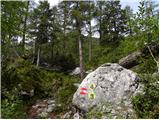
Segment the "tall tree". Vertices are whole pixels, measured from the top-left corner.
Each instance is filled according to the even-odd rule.
[[[83,60],[82,47],[81,32],[82,32],[81,30],[84,25],[84,22],[86,18],[84,17],[84,13],[86,10],[87,9],[84,3],[85,2],[79,1],[75,1],[71,4],[73,4],[72,9],[72,15],[75,20],[75,25],[77,33],[77,37],[79,46],[79,61],[81,74],[79,75],[81,75],[81,79],[85,78],[84,77],[84,73]]]
[[[24,13],[24,9],[23,9],[25,4],[24,3],[26,2],[18,1],[2,1],[1,4],[1,18],[2,28],[1,33],[2,51],[2,62],[4,62],[7,58],[11,58],[12,56],[17,57],[19,57],[20,56],[18,52],[16,50],[18,47],[18,41],[19,39],[22,35],[22,28],[21,30],[23,23],[22,21]]]
[[[25,48],[25,41],[26,35],[27,25],[28,13],[29,9],[29,5],[30,1],[27,1],[25,7],[25,11],[24,20],[23,33],[22,43],[23,51]]]
[[[107,43],[111,45],[115,45],[119,43],[119,41],[123,38],[124,34],[128,31],[127,28],[128,28],[126,24],[127,22],[126,13],[125,15],[125,10],[121,9],[120,1],[114,1],[110,0],[105,2],[105,6],[102,20],[102,27],[101,29],[103,33],[103,38],[101,42],[102,45]]]
[[[87,10],[85,16],[86,14],[86,25],[84,26],[87,26],[88,30],[87,28],[87,32],[89,36],[89,52],[88,50],[89,54],[89,61],[91,61],[92,57],[92,28],[91,21],[93,20],[95,13],[94,1],[88,0],[90,1],[85,1],[86,6]]]
[[[139,10],[136,14],[136,34],[140,36],[141,36],[142,42],[145,42],[150,43],[152,41],[159,40],[157,39],[158,37],[158,14],[159,14],[157,10],[157,4],[153,2],[146,0],[148,1],[141,1],[139,6]]]
[[[60,17],[61,21],[61,25],[63,33],[63,39],[62,37],[63,41],[63,52],[66,53],[67,44],[66,46],[66,44],[68,39],[67,34],[69,30],[71,20],[70,17],[70,10],[71,12],[70,8],[71,2],[69,1],[63,1],[58,4],[59,10],[60,15],[61,13]]]
[[[50,20],[51,22],[51,16],[52,16],[50,7],[48,1],[40,1],[40,5],[36,8],[34,9],[32,19],[32,26],[33,28],[31,32],[35,37],[35,57],[37,62],[37,66],[39,66],[41,49],[41,45],[47,43],[49,41],[51,37],[50,38],[51,32],[51,25],[52,27]]]
[[[12,42],[12,38],[14,37],[21,36],[21,28],[23,15],[24,11],[23,6],[24,8],[24,2],[18,1],[2,1],[1,3],[2,11],[1,16],[2,14],[2,21],[1,21],[3,25],[2,28],[2,41],[5,41],[10,40],[8,41]]]
[[[97,1],[96,3],[96,7],[95,10],[96,8],[95,16],[97,17],[95,17],[97,21],[97,26],[99,34],[99,40],[101,43],[102,39],[102,35],[103,37],[102,30],[102,21],[105,4],[105,1]]]
[[[125,10],[127,19],[127,24],[129,31],[128,30],[130,36],[131,34],[132,36],[133,32],[134,20],[135,14],[134,16],[133,11],[130,6],[127,5],[124,10]]]
[[[51,59],[53,62],[54,56],[54,48],[56,44],[57,46],[56,42],[57,44],[58,36],[60,36],[62,33],[62,31],[60,27],[61,27],[59,19],[59,13],[58,8],[59,7],[56,6],[52,7],[51,11],[52,9],[51,13],[52,11],[51,15],[52,13],[51,22],[51,34],[50,35],[51,39],[50,37],[51,42],[50,40],[51,46]]]

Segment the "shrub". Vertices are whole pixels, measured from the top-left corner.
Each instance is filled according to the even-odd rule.
[[[143,75],[141,83],[145,85],[144,88],[144,94],[139,94],[132,98],[132,101],[133,107],[135,110],[139,118],[143,118],[156,119],[159,117],[159,89],[158,84],[157,80],[158,82],[158,77],[154,78],[153,76],[149,76],[145,77]]]

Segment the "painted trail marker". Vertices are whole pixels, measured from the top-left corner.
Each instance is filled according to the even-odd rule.
[[[96,96],[94,92],[90,93],[89,93],[88,97],[90,98],[88,99],[95,99]]]
[[[87,94],[87,88],[83,87],[79,89],[81,90],[80,93],[82,95],[83,95]]]

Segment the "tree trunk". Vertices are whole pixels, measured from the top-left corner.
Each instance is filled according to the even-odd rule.
[[[81,81],[84,77],[83,65],[83,61],[82,50],[82,42],[80,38],[80,33],[78,37],[79,45],[79,57],[80,63],[80,67],[81,75],[80,73],[81,79]]]
[[[29,0],[27,3],[26,14],[24,19],[24,23],[23,34],[22,43],[23,51],[25,48],[25,41],[26,27],[27,21],[28,15],[27,15],[29,8]]]
[[[90,20],[89,20],[89,61],[91,61],[92,60],[92,31],[91,31],[91,10],[89,10],[89,17],[90,17]],[[91,3],[88,3],[91,4]],[[90,6],[92,6],[90,5]],[[89,1],[90,2],[90,1]]]
[[[89,45],[89,61],[93,60],[92,59],[92,41],[91,34],[90,32]]]
[[[100,38],[99,39],[101,43],[102,40],[102,25],[101,27],[102,23],[102,4],[98,7],[100,8],[100,12],[99,25],[99,30]]]
[[[36,64],[37,68],[39,66],[40,56],[40,47],[38,47],[37,56],[37,66]]]
[[[83,59],[82,50],[82,42],[80,37],[81,35],[81,21],[82,23],[81,19],[76,16],[76,26],[78,34],[78,38],[79,48],[79,57],[80,71],[80,76],[82,81],[84,77],[83,63]],[[79,3],[77,0],[76,4],[77,3],[76,9],[80,8],[79,7]]]
[[[33,52],[32,50],[33,56],[32,63],[35,63],[36,53],[36,41],[34,41],[33,46]]]
[[[63,20],[64,18],[63,26],[64,32],[63,30],[64,34],[63,32],[64,36],[64,41],[63,39],[64,43],[64,47],[63,45],[64,49],[63,50],[65,54],[66,50],[66,26],[67,12],[67,7],[66,9],[67,5],[65,1],[65,7],[63,13],[64,11],[63,15],[64,13],[64,17]]]

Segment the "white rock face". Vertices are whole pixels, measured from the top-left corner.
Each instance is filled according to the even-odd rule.
[[[130,70],[128,70],[115,63],[108,63],[101,66],[94,71],[87,75],[80,85],[73,97],[72,103],[82,110],[87,111],[91,108],[96,107],[104,108],[101,106],[108,104],[110,104],[106,106],[107,108],[108,109],[114,109],[122,107],[122,108],[126,107],[129,108],[131,107],[131,103],[130,99],[131,97],[135,92],[138,87],[138,82],[139,78],[136,73],[135,73]],[[116,114],[116,109],[115,112]]]

